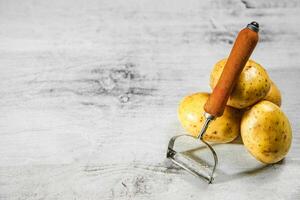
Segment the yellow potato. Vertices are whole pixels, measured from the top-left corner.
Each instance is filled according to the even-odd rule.
[[[204,114],[204,110],[203,108],[209,96],[209,93],[196,93],[191,95],[184,98],[179,105],[178,114],[179,119],[183,127],[192,135],[196,137],[198,136],[199,132],[203,125],[205,120]],[[205,141],[221,143],[226,143],[231,141],[235,139],[239,135],[240,121],[241,116],[240,111],[231,107],[226,106],[223,116],[218,118],[210,123],[209,127],[204,135],[204,139]]]
[[[257,102],[265,97],[271,86],[271,82],[267,73],[263,67],[259,64],[252,60],[248,60],[241,74],[240,75],[235,87],[232,92],[227,103],[227,105],[240,109],[245,108]],[[223,59],[216,63],[210,76],[210,88],[214,88],[221,74],[226,63],[227,59]]]
[[[241,134],[243,142],[248,151],[258,160],[264,163],[270,164],[275,163],[283,159],[288,152],[290,148],[292,137],[292,132],[290,124],[288,119],[278,106],[271,102],[263,100],[256,104],[249,110],[243,114],[241,125]]]
[[[281,93],[280,91],[273,81],[271,81],[271,86],[269,91],[265,97],[264,96],[264,100],[270,101],[274,103],[280,107],[281,105]]]

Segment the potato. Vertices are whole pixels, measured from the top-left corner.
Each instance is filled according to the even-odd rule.
[[[264,100],[270,101],[272,102],[280,107],[281,105],[281,93],[280,91],[273,81],[271,81],[271,86],[269,91],[264,98]]]
[[[191,95],[184,98],[179,105],[178,114],[179,119],[183,127],[193,136],[197,137],[203,125],[205,120],[204,113],[204,106],[209,96],[209,93],[196,93]],[[239,134],[240,121],[241,117],[240,111],[231,107],[226,106],[223,116],[218,118],[211,122],[204,136],[204,140],[206,141],[220,143],[226,143],[231,141],[235,139]]]
[[[259,64],[252,60],[248,60],[241,74],[240,75],[235,87],[232,92],[227,103],[227,105],[240,109],[245,108],[257,102],[265,97],[269,90],[271,85],[271,82],[267,73],[263,67]],[[224,59],[216,63],[210,76],[210,87],[213,89],[217,83],[220,76],[226,63],[227,59]]]
[[[278,106],[271,102],[263,100],[256,104],[249,110],[243,114],[241,125],[241,134],[243,142],[248,151],[258,160],[264,163],[270,164],[275,163],[283,159],[290,149],[292,137],[292,132],[290,124],[288,119]]]

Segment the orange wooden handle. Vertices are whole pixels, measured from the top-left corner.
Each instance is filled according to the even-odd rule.
[[[258,41],[258,25],[255,21],[247,26],[247,27],[240,31],[237,37],[228,59],[226,63],[222,73],[217,84],[213,90],[213,91],[206,103],[204,107],[205,112],[210,114],[215,117],[222,116],[227,102],[233,88],[237,80],[245,65],[253,51]],[[253,24],[257,26],[256,29],[250,26],[248,26]]]

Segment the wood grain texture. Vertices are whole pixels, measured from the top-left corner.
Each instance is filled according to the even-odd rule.
[[[87,1],[6,1],[0,2],[0,182],[0,199],[200,199],[300,199],[300,193],[300,146],[299,127],[300,94],[298,88],[300,84],[300,40],[299,1],[218,0],[200,1],[195,0],[179,1],[169,0]],[[176,117],[177,104],[185,95],[200,91],[209,91],[208,77],[214,63],[227,56],[238,31],[253,19],[261,24],[260,41],[252,57],[265,67],[282,92],[283,97],[282,108],[291,121],[294,136],[291,150],[284,162],[267,167],[259,166],[241,145],[220,146],[216,149],[220,157],[219,181],[209,186],[170,164],[165,158],[166,146],[170,137],[183,132]]]

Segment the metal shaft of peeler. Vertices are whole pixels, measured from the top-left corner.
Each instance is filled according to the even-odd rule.
[[[204,115],[206,119],[204,125],[203,125],[201,130],[197,138],[201,140],[202,140],[203,136],[206,131],[208,127],[210,122],[214,119],[214,115],[213,117],[212,115],[208,113],[204,113]]]

